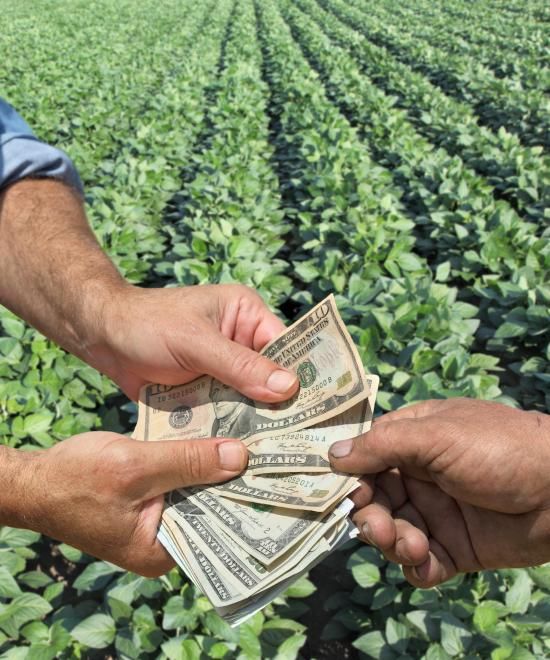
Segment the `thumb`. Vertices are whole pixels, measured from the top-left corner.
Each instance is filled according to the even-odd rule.
[[[218,438],[212,439],[164,441],[141,443],[142,453],[140,463],[142,470],[139,481],[140,497],[148,499],[181,487],[222,482],[233,478],[245,470],[248,460],[248,452],[244,444],[238,440]]]
[[[398,468],[405,473],[423,480],[430,479],[428,468],[431,462],[443,450],[436,440],[441,434],[434,418],[424,418],[374,422],[371,429],[366,433],[349,440],[338,441],[329,448],[329,457],[333,470],[356,474],[372,474],[381,472],[391,468]]]
[[[275,363],[251,349],[224,337],[221,334],[211,338],[209,350],[201,351],[201,355],[197,359],[198,366],[202,372],[210,375],[240,392],[251,399],[266,402],[274,402],[285,401],[293,395],[298,388],[298,379],[295,373],[280,367]]]

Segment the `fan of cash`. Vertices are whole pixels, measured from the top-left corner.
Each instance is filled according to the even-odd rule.
[[[218,437],[240,438],[249,448],[249,464],[244,474],[222,484],[184,489],[168,493],[158,537],[173,558],[200,590],[209,597],[218,614],[235,626],[269,603],[298,578],[357,533],[348,516],[354,504],[345,497],[358,487],[358,478],[332,472],[327,453],[332,442],[356,436],[370,429],[379,377],[365,374],[356,349],[338,312],[333,295],[328,297],[264,348],[262,353],[283,367],[295,371],[301,384],[296,396],[281,404],[266,404],[253,401],[207,375],[181,386],[145,385],[140,394],[139,415],[134,437],[145,441]]]

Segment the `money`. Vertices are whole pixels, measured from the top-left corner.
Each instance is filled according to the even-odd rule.
[[[185,540],[191,541],[197,548],[185,561],[193,563],[194,559],[203,566],[207,564],[201,554],[207,553],[209,558],[208,567],[214,567],[215,575],[219,576],[224,587],[220,590],[218,578],[213,579],[210,573],[210,590],[209,596],[216,607],[223,607],[242,600],[243,596],[247,598],[271,584],[283,575],[287,576],[295,571],[300,561],[329,534],[334,534],[333,530],[342,522],[343,515],[334,512],[325,523],[326,529],[325,533],[319,537],[309,539],[306,543],[293,553],[295,561],[291,562],[289,557],[268,567],[263,566],[258,560],[245,552],[232,538],[206,518],[189,515],[183,520],[168,519],[166,523],[171,536],[178,545],[185,546]],[[194,574],[203,569],[194,568]]]
[[[227,499],[214,494],[208,489],[180,489],[177,495],[171,494],[169,501],[171,505],[166,514],[173,518],[183,517],[189,506],[193,505],[208,516],[232,538],[250,554],[260,560],[263,564],[268,565],[284,554],[295,544],[319,526],[322,515],[315,512],[305,511],[291,513],[286,510],[267,506],[251,506],[231,499]]]
[[[358,487],[358,479],[352,478],[331,473],[316,474],[267,475],[263,477],[245,474],[217,486],[213,486],[208,489],[210,493],[237,500],[272,505],[283,508],[314,511],[325,511],[335,502],[340,500]]]
[[[300,390],[288,401],[277,404],[255,402],[213,378],[205,376],[181,386],[145,385],[140,392],[138,424],[133,437],[144,440],[160,440],[214,437],[233,437],[246,441],[270,436],[280,431],[294,431],[317,424],[344,412],[367,397],[370,387],[355,346],[338,313],[333,295],[329,296],[264,348],[261,353],[280,365],[295,372],[300,380]]]
[[[218,611],[229,612],[231,605],[238,605],[238,609],[243,609],[243,602],[250,603],[257,601],[259,592],[264,593],[269,589],[277,589],[280,582],[301,573],[319,556],[327,554],[341,536],[343,530],[347,530],[348,537],[351,531],[345,518],[350,509],[348,504],[340,507],[327,517],[321,532],[312,537],[295,552],[269,567],[265,567],[254,558],[247,554],[229,537],[206,520],[201,520],[197,526],[192,514],[179,521],[167,519],[162,532],[180,564],[193,579],[198,581]],[[183,554],[179,548],[187,548],[188,552]],[[197,580],[196,576],[202,574],[202,580]]]
[[[379,381],[377,376],[365,375],[356,350],[336,308],[333,296],[329,296],[263,349],[262,354],[296,373],[301,384],[298,393],[286,403],[270,405],[252,401],[207,375],[181,386],[148,385],[141,389],[138,421],[133,436],[144,441],[199,439],[219,436],[240,438],[249,448],[249,466],[243,474],[222,484],[180,489],[167,495],[158,538],[195,585],[209,598],[219,615],[235,626],[269,603],[296,579],[358,532],[347,517],[354,505],[346,496],[358,487],[358,478],[332,472],[327,452],[333,442],[366,433],[371,425]]]
[[[352,438],[370,430],[379,381],[379,377],[370,375],[367,377],[370,393],[368,397],[351,408],[316,426],[291,433],[284,433],[246,442],[249,452],[248,475],[261,475],[279,472],[286,473],[300,473],[329,472],[331,468],[328,458],[328,449],[335,441]]]

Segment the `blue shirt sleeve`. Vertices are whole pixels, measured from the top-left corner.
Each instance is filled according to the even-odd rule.
[[[36,178],[55,178],[68,184],[83,194],[83,187],[77,171],[71,160],[63,151],[39,141],[33,134],[30,128],[26,123],[9,104],[0,98],[0,189],[8,185],[27,177]]]

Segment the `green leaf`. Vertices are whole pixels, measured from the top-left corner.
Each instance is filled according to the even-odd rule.
[[[188,602],[185,602],[183,596],[173,596],[168,601],[164,607],[163,612],[163,618],[162,625],[164,629],[171,630],[181,628],[187,628],[192,629],[198,616],[198,612],[192,608]]]
[[[114,642],[115,648],[119,655],[121,657],[125,659],[137,660],[140,656],[141,650],[138,646],[139,638],[130,628],[126,627],[118,629]]]
[[[534,583],[539,587],[547,591],[550,591],[550,563],[543,566],[539,566],[527,569],[529,575]]]
[[[425,264],[418,256],[413,253],[403,253],[399,255],[397,260],[399,265],[403,270],[408,271],[414,271],[421,270],[425,268]]]
[[[63,592],[65,588],[65,584],[62,582],[53,582],[44,589],[43,597],[50,602],[53,602],[56,598],[60,597]]]
[[[133,611],[132,619],[136,627],[148,629],[156,627],[155,615],[152,609],[145,603]]]
[[[41,571],[31,571],[26,573],[25,573],[18,576],[18,581],[34,589],[40,588],[52,583],[52,578]]]
[[[489,631],[494,628],[500,617],[507,613],[507,608],[501,603],[497,601],[487,600],[476,606],[473,618],[474,625],[479,631],[484,633]]]
[[[378,567],[369,563],[364,563],[353,566],[351,570],[354,578],[359,585],[364,588],[368,588],[377,584],[380,580],[380,571]]]
[[[436,271],[435,279],[440,282],[444,282],[448,280],[450,273],[451,263],[448,261],[438,264]]]
[[[400,653],[404,653],[408,645],[409,633],[407,626],[391,617],[389,617],[386,622],[385,631],[385,637],[392,650]]]
[[[21,629],[21,634],[29,641],[33,643],[43,642],[49,640],[49,627],[42,622],[37,621],[33,621],[25,626]]]
[[[365,634],[356,639],[352,644],[356,648],[368,656],[377,659],[393,657],[391,651],[387,645],[383,635],[380,631],[374,631]],[[390,652],[388,656],[388,651]]]
[[[531,590],[532,582],[526,570],[522,569],[518,569],[516,578],[513,585],[506,594],[505,603],[512,613],[525,613],[528,608],[531,596]]]
[[[21,592],[21,590],[16,581],[6,567],[0,565],[0,598],[10,598],[18,596]]]
[[[107,598],[108,609],[110,614],[115,621],[120,624],[121,621],[125,621],[131,619],[132,617],[133,610],[132,606],[109,595]]]
[[[7,318],[3,318],[2,323],[4,329],[8,335],[17,339],[21,339],[23,337],[25,330],[25,324],[17,319]]]
[[[209,648],[208,653],[210,659],[217,660],[222,660],[230,655],[230,651],[229,647],[226,643],[222,642],[218,642]]]
[[[85,646],[92,648],[104,648],[110,645],[114,640],[116,632],[115,621],[109,616],[99,613],[91,616],[85,619],[72,629],[71,634],[73,638]]]
[[[472,638],[472,634],[461,621],[449,613],[446,612],[441,615],[441,644],[443,648],[449,655],[454,656],[464,652],[468,648]]]
[[[29,530],[12,528],[10,527],[0,527],[0,546],[5,545],[14,548],[19,548],[26,547],[36,542],[40,539],[40,534]]]
[[[265,621],[262,627],[262,631],[269,630],[281,630],[292,631],[300,633],[305,631],[306,627],[300,622],[289,619],[280,618],[276,618]]]
[[[25,593],[14,598],[9,605],[0,611],[0,627],[9,637],[17,637],[18,630],[21,626],[30,621],[42,618],[52,610],[50,603],[43,598],[35,594]]]
[[[275,656],[275,660],[295,660],[298,656],[300,650],[303,646],[307,639],[306,635],[300,634],[295,634],[283,641],[283,642],[279,647]]]
[[[12,647],[5,651],[0,657],[1,660],[26,660],[29,656],[29,649],[23,646],[21,647]],[[47,656],[45,660],[50,660]]]
[[[54,660],[58,655],[57,650],[53,648],[46,642],[34,643],[29,649],[25,660]]]
[[[182,660],[200,660],[202,655],[200,645],[193,639],[187,639],[183,641],[181,646]]]
[[[103,589],[111,580],[116,573],[121,572],[122,569],[112,564],[101,561],[91,563],[87,566],[73,583],[73,587],[78,590],[85,591],[95,591]]]
[[[443,649],[441,645],[436,643],[430,645],[423,659],[424,660],[451,660],[451,656]]]
[[[528,329],[526,323],[503,322],[497,329],[494,334],[494,338],[506,339],[518,337],[525,335]]]
[[[239,634],[239,644],[244,654],[244,657],[251,660],[261,657],[261,644],[255,632],[249,627],[244,624],[240,627]]]
[[[53,414],[47,411],[43,411],[31,414],[25,417],[23,427],[25,434],[35,438],[48,431],[54,418]]]
[[[161,646],[162,650],[169,660],[184,660],[184,654],[182,645],[186,638],[185,636],[178,636],[172,638],[165,642]]]
[[[371,607],[372,610],[376,610],[384,607],[392,603],[396,599],[400,592],[398,588],[393,585],[384,585],[375,591]]]
[[[430,639],[430,637],[436,637],[439,630],[434,630],[435,624],[431,617],[430,611],[425,610],[414,610],[406,612],[406,618],[426,639]],[[438,623],[438,629],[439,627],[439,621]]]
[[[313,281],[318,278],[320,274],[317,267],[313,261],[309,262],[295,262],[293,265],[293,269],[297,274],[304,282],[309,283]]]
[[[79,563],[86,560],[89,556],[84,553],[66,544],[63,543],[58,546],[59,550],[64,557],[69,561],[75,563]]]
[[[294,598],[305,598],[309,596],[315,592],[316,588],[314,584],[304,576],[292,585],[284,592],[284,596]]]
[[[233,628],[216,613],[212,611],[208,611],[204,617],[204,624],[206,628],[211,634],[228,642],[238,642],[239,636],[238,631]]]

